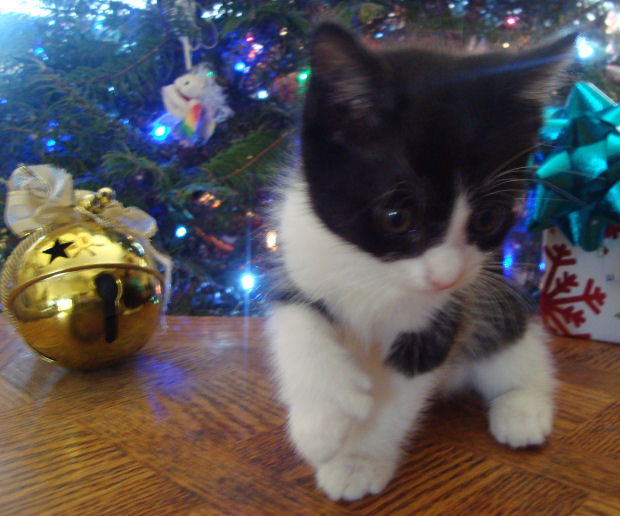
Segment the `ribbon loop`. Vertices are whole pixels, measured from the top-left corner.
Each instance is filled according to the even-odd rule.
[[[5,211],[5,221],[10,230],[18,236],[22,237],[42,227],[54,224],[60,225],[83,220],[83,212],[79,208],[86,197],[94,195],[94,192],[83,190],[74,190],[72,177],[65,170],[48,165],[36,165],[30,166],[20,165],[11,175],[7,183],[7,199]],[[124,207],[120,202],[113,200],[101,208],[98,215],[103,218],[121,224],[149,238],[157,232],[157,225],[155,219],[145,212],[135,207]]]

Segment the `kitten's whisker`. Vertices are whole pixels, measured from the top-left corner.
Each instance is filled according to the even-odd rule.
[[[487,181],[495,179],[493,178],[501,173],[507,165],[526,154],[528,154],[537,148],[541,147],[541,144],[537,142],[531,146],[519,152],[501,164],[487,177]]]

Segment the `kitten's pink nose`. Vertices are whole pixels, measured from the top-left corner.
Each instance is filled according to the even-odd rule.
[[[436,291],[440,291],[447,290],[455,286],[458,282],[458,278],[452,280],[450,279],[444,280],[428,279],[431,285]]]

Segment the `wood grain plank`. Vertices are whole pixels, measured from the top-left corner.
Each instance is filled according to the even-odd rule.
[[[556,406],[555,423],[553,438],[562,438],[570,435],[575,432],[577,426],[596,417],[597,414],[615,402],[616,398],[611,392],[607,392],[581,385],[577,386],[567,382],[561,382],[556,390],[555,397]]]
[[[178,510],[188,510],[200,501],[196,496],[135,461],[97,435],[59,417],[56,422],[39,418],[35,411],[19,419],[3,418],[0,422],[0,447],[2,454],[0,465],[0,506],[3,514],[102,514],[154,513],[165,514]]]
[[[28,395],[5,380],[0,377],[0,411],[16,407],[33,400]]]
[[[541,447],[534,447],[518,450],[513,450],[497,443],[486,429],[486,418],[480,407],[455,400],[443,404],[433,410],[424,430],[427,439],[434,439],[438,434],[456,446],[498,462],[533,474],[540,475],[575,488],[599,493],[616,498],[620,492],[620,461],[601,455],[594,456],[580,446],[573,446],[565,441],[556,427],[547,443]],[[611,439],[616,439],[612,434]]]
[[[610,344],[603,344],[588,340],[567,338],[563,337],[553,337],[550,341],[550,348],[557,362],[562,365],[578,366],[596,370],[614,372],[620,372],[620,349],[618,345]]]
[[[488,432],[485,405],[474,395],[434,403],[416,438],[405,452],[401,468],[382,494],[350,503],[332,503],[316,488],[312,469],[296,456],[285,432],[285,410],[276,400],[261,319],[173,317],[142,351],[117,367],[90,373],[72,372],[41,361],[27,350],[0,315],[0,514],[188,514],[201,515],[310,514],[330,515],[491,514],[620,514],[620,347],[606,344],[553,337],[551,344],[559,372],[556,425],[547,446],[516,451],[497,444]]]
[[[616,402],[611,404],[603,410],[598,413],[595,418],[591,418],[586,421],[577,427],[573,433],[565,439],[565,444],[584,451],[588,453],[593,461],[600,457],[605,457],[620,462],[620,402]]]
[[[596,496],[589,496],[583,505],[576,509],[573,513],[574,516],[614,516],[620,514],[620,501],[616,498],[603,498]]]

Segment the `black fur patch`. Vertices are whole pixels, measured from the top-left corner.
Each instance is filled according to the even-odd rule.
[[[324,316],[329,322],[334,322],[334,318],[323,301],[313,301],[308,298],[300,291],[293,288],[287,289],[274,289],[268,293],[269,302],[274,303],[303,304],[315,310]]]
[[[385,261],[419,256],[445,235],[457,196],[465,190],[473,212],[468,231],[469,241],[484,250],[490,250],[500,245],[510,228],[512,208],[524,178],[528,151],[536,140],[541,121],[542,100],[526,98],[523,93],[541,85],[572,45],[570,38],[515,55],[506,51],[465,57],[413,48],[389,49],[375,52],[365,47],[346,31],[332,24],[323,24],[316,30],[313,40],[311,61],[312,69],[303,115],[302,140],[303,171],[308,184],[313,210],[330,230],[365,251]],[[394,220],[398,231],[386,230],[386,217]],[[500,184],[486,179],[503,170]]]
[[[448,355],[454,343],[456,334],[459,328],[460,318],[456,303],[451,303],[434,317],[428,328],[418,332],[401,333],[392,344],[385,363],[407,376],[413,376],[430,371],[441,365]]]

